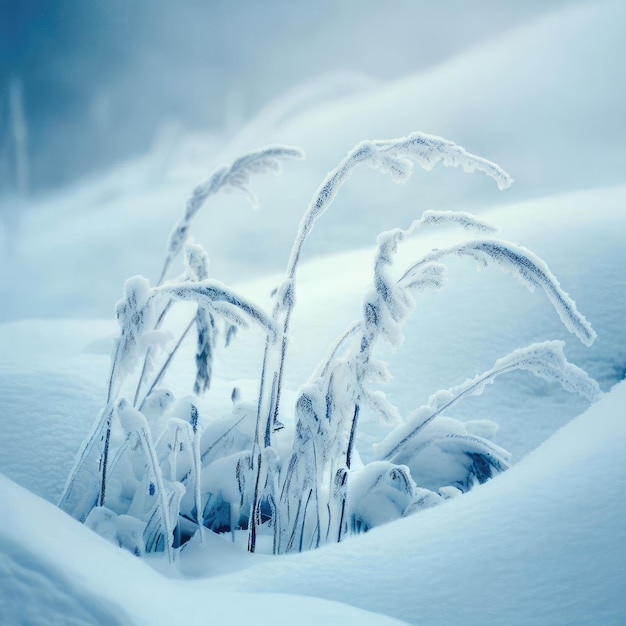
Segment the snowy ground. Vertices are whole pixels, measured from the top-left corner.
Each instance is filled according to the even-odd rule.
[[[622,383],[600,402],[558,432],[516,467],[462,498],[319,551],[254,563],[237,563],[247,569],[217,578],[178,581],[165,578],[131,555],[112,546],[52,506],[7,479],[0,477],[4,513],[0,519],[2,613],[7,624],[128,624],[205,623],[206,617],[231,623],[326,623],[392,624],[392,617],[418,624],[468,623],[547,624],[621,624],[626,613],[623,590],[626,573],[626,536],[624,491],[626,428],[622,410],[626,401],[626,383]],[[231,558],[226,541],[205,547],[205,562]]]
[[[626,187],[623,169],[626,135],[623,69],[625,6],[618,2],[596,2],[570,8],[475,49],[426,72],[389,84],[379,84],[272,123],[268,114],[225,147],[216,138],[188,137],[168,159],[157,151],[106,176],[39,201],[23,218],[17,245],[0,269],[0,473],[0,615],[6,624],[103,623],[203,623],[208,618],[230,623],[290,623],[305,614],[310,623],[461,623],[616,624],[625,622],[626,512],[623,505],[626,385],[618,382],[626,376]],[[445,136],[503,165],[518,182],[504,195],[487,178],[444,168],[416,173],[402,188],[370,170],[357,171],[314,233],[300,274],[283,409],[288,414],[295,393],[348,322],[359,316],[362,293],[371,280],[372,245],[379,230],[408,225],[424,208],[470,209],[503,228],[501,234],[542,256],[599,335],[590,349],[567,333],[541,293],[531,293],[495,268],[477,272],[470,261],[451,262],[449,284],[442,293],[421,295],[397,354],[384,354],[394,377],[385,390],[405,415],[440,387],[450,387],[484,370],[512,349],[551,338],[565,339],[567,357],[596,378],[607,395],[588,411],[586,402],[526,375],[514,373],[454,410],[454,418],[491,419],[501,424],[495,442],[514,453],[515,468],[459,499],[314,553],[271,559],[246,555],[218,537],[204,550],[181,557],[181,571],[159,573],[93,534],[54,507],[76,453],[103,401],[116,322],[108,319],[126,276],[142,272],[155,280],[168,233],[193,184],[216,164],[243,150],[275,141],[303,146],[309,161],[288,163],[281,178],[252,181],[263,205],[259,212],[249,212],[239,194],[220,199],[194,226],[194,235],[206,244],[214,261],[212,272],[267,308],[287,257],[290,240],[302,210],[326,171],[359,139],[400,136],[417,129]],[[233,383],[254,400],[264,338],[249,331],[220,355],[208,404],[216,415],[227,411]],[[455,234],[444,232],[407,241],[399,261],[406,263],[420,251],[452,241]],[[358,447],[364,460],[385,429],[366,415]],[[181,390],[192,377],[187,345],[168,384]]]

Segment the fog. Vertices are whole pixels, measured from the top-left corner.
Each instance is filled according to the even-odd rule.
[[[303,148],[307,160],[286,163],[282,178],[254,175],[250,189],[259,196],[261,211],[250,211],[243,194],[219,194],[198,215],[189,233],[208,250],[213,278],[234,284],[282,272],[303,212],[324,176],[361,140],[401,137],[416,131],[444,137],[506,169],[516,183],[501,194],[485,176],[466,176],[450,167],[418,172],[401,187],[366,168],[357,168],[330,215],[319,222],[304,252],[305,259],[373,246],[380,231],[406,226],[425,209],[462,210],[479,213],[511,205],[537,207],[562,205],[564,194],[585,213],[607,208],[590,198],[610,198],[611,209],[619,212],[624,186],[626,82],[624,76],[626,6],[619,0],[576,2],[415,1],[323,0],[316,2],[216,2],[148,0],[95,2],[26,0],[3,5],[0,30],[0,320],[110,318],[125,279],[137,273],[156,281],[170,231],[196,184],[243,153],[277,143]],[[543,254],[562,246],[557,233],[552,233]],[[564,270],[576,276],[582,261],[575,257]]]
[[[383,3],[372,0],[317,0],[313,2],[227,0],[110,0],[101,3],[78,0],[21,0],[0,5],[0,192],[13,192],[18,185],[16,181],[9,84],[20,85],[27,133],[28,187],[33,194],[64,185],[146,151],[164,126],[232,133],[271,100],[294,85],[331,72],[350,72],[378,79],[394,78],[437,64],[454,54],[538,16],[572,3],[560,0],[503,3],[494,0],[427,2],[423,0],[395,0]]]

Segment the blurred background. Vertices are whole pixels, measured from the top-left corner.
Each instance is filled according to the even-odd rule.
[[[366,168],[356,168],[329,217],[319,221],[303,255],[307,258],[373,246],[379,231],[408,224],[425,209],[456,209],[479,213],[518,202],[533,202],[532,207],[568,204],[589,212],[603,208],[608,197],[620,217],[626,158],[626,3],[621,0],[531,0],[524,2],[493,0],[317,0],[308,2],[280,0],[0,0],[0,321],[27,318],[109,318],[127,276],[158,277],[168,236],[195,185],[219,166],[249,151],[277,142],[303,148],[307,161],[286,164],[283,177],[255,176],[250,185],[260,199],[261,211],[250,211],[243,194],[219,194],[196,216],[191,233],[209,252],[212,276],[232,284],[283,271],[301,214],[323,178],[359,140],[400,137],[416,131],[442,136],[504,167],[516,181],[504,194],[484,175],[466,176],[454,168],[417,169],[404,186]],[[550,263],[550,252],[562,243],[553,228],[542,252]],[[575,275],[581,263],[578,257],[556,273]],[[589,198],[604,188],[602,206]]]
[[[325,0],[305,1],[267,0],[91,0],[1,0],[0,17],[0,190],[6,193],[20,187],[34,193],[58,187],[150,149],[154,142],[179,128],[232,134],[264,106],[292,86],[331,72],[348,72],[366,79],[391,79],[437,64],[467,48],[568,4],[567,0],[532,0],[525,2],[446,0],[435,2],[412,0]],[[16,173],[15,143],[27,159],[27,172]]]

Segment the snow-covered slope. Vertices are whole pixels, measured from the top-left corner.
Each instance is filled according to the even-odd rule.
[[[282,179],[256,179],[251,185],[261,198],[262,211],[250,212],[240,194],[216,198],[191,229],[212,256],[212,273],[269,310],[299,217],[323,176],[360,139],[402,136],[415,129],[443,135],[505,167],[518,182],[503,196],[486,177],[443,168],[417,172],[405,186],[396,186],[378,172],[357,169],[307,243],[298,279],[281,419],[290,422],[295,392],[325,354],[331,341],[360,313],[363,291],[371,284],[373,244],[379,230],[406,226],[425,209],[470,209],[502,227],[502,235],[541,255],[599,334],[589,349],[565,331],[542,293],[530,293],[494,268],[477,273],[471,261],[451,261],[449,284],[442,292],[421,294],[398,353],[382,352],[394,377],[385,390],[404,416],[433,393],[485,370],[511,349],[552,338],[565,340],[567,357],[596,377],[605,392],[626,376],[626,189],[624,171],[626,90],[624,76],[626,4],[616,1],[586,2],[549,16],[419,74],[265,122],[260,118],[226,146],[219,137],[190,136],[100,178],[36,202],[24,215],[13,254],[0,263],[0,320],[17,320],[0,324],[0,474],[0,566],[0,623],[118,623],[283,623],[307,616],[312,623],[386,623],[380,613],[418,623],[625,623],[626,540],[624,506],[625,382],[573,423],[587,403],[521,372],[499,380],[481,396],[454,407],[453,418],[494,420],[502,426],[494,441],[513,452],[516,468],[455,501],[316,553],[255,563],[251,569],[213,580],[169,580],[101,540],[48,504],[57,500],[76,453],[103,403],[115,323],[110,317],[128,275],[158,276],[167,236],[196,180],[244,150],[279,141],[303,146],[309,162],[288,164]],[[259,333],[241,332],[233,346],[218,356],[204,414],[213,418],[231,410],[230,393],[235,382],[249,401],[256,398],[263,340]],[[247,555],[233,556],[230,545],[216,537],[208,549],[185,559],[183,574],[219,573],[251,565]],[[441,231],[405,241],[397,261],[400,268],[426,250],[456,241],[454,232]],[[187,345],[165,383],[180,395],[188,392],[193,375],[193,346]],[[357,446],[364,460],[386,430],[363,412]],[[226,558],[227,566],[201,563],[206,558]]]
[[[0,517],[0,616],[3,626],[83,625],[114,626],[142,625],[151,626],[178,624],[197,625],[213,622],[236,625],[252,623],[291,625],[297,617],[298,623],[312,625],[357,623],[371,626],[401,624],[396,619],[355,608],[336,601],[282,594],[251,594],[213,589],[211,582],[195,583],[167,579],[127,552],[113,546],[62,512],[0,475],[0,501],[3,513]]]
[[[621,383],[606,397],[551,438],[516,467],[461,498],[329,548],[265,564],[218,581],[228,588],[299,593],[339,600],[365,609],[383,612],[417,624],[622,624],[626,618],[626,598],[623,593],[626,576],[626,506],[623,494],[626,484],[626,462],[623,452],[626,441],[626,383]]]
[[[167,580],[142,562],[98,537],[55,508],[0,475],[0,611],[4,624],[136,624],[205,623],[207,618],[231,624],[329,623],[392,624],[390,616],[420,624],[464,623],[551,624],[621,624],[626,618],[623,582],[626,575],[625,466],[623,451],[626,441],[626,383],[619,384],[611,393],[551,438],[515,468],[465,496],[340,544],[302,555],[269,559],[233,574],[213,579]],[[204,558],[224,558],[228,553],[217,545],[205,551]]]

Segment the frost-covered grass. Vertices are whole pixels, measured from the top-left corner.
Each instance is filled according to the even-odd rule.
[[[248,531],[248,551],[255,552],[264,544],[275,554],[302,552],[439,504],[482,483],[508,468],[511,455],[490,441],[498,426],[484,419],[464,424],[443,415],[466,396],[478,395],[499,375],[523,369],[594,402],[602,395],[596,382],[565,358],[562,341],[534,344],[501,358],[488,371],[429,398],[428,403],[405,419],[378,386],[391,378],[386,363],[378,358],[378,344],[384,341],[396,350],[403,341],[402,329],[416,305],[413,292],[442,289],[446,282],[448,257],[466,257],[482,266],[494,265],[516,277],[528,290],[542,289],[567,330],[589,347],[596,338],[595,332],[542,260],[525,248],[493,237],[496,227],[465,212],[426,211],[407,228],[380,233],[374,258],[372,283],[363,298],[361,319],[352,322],[298,392],[294,408],[281,406],[290,337],[290,322],[297,300],[297,275],[304,244],[355,168],[364,163],[402,183],[411,176],[413,160],[429,171],[437,162],[487,174],[504,190],[512,180],[500,167],[440,137],[415,133],[401,139],[360,142],[323,180],[301,220],[283,278],[274,290],[271,314],[209,276],[209,260],[202,245],[189,242],[191,221],[207,201],[221,190],[239,189],[249,194],[250,175],[279,169],[279,160],[303,156],[298,149],[275,146],[244,155],[196,187],[168,241],[164,266],[154,287],[142,276],[129,279],[117,310],[120,332],[115,344],[104,407],[80,451],[60,500],[60,507],[102,535],[139,556],[164,552],[171,565],[181,550],[190,549],[194,534],[203,546],[207,531],[235,536],[242,530]],[[200,398],[210,389],[219,337],[228,345],[237,329],[247,328],[251,321],[266,335],[255,408],[243,401],[238,387],[233,385],[231,418],[199,408]],[[468,232],[463,243],[433,249],[399,271],[394,262],[399,246],[413,234],[450,225]],[[194,394],[177,403],[174,392],[164,385],[178,349],[192,329],[196,336]],[[355,443],[363,409],[377,414],[383,423],[397,426],[374,450],[374,459],[363,464]],[[191,319],[169,348],[167,324],[177,301],[191,303]],[[184,273],[170,280],[172,265],[184,249]],[[285,429],[283,414],[294,428]]]
[[[278,272],[308,195],[350,144],[364,136],[394,136],[416,126],[450,136],[510,167],[518,182],[506,196],[497,194],[487,178],[438,169],[396,187],[366,168],[354,172],[331,215],[317,223],[300,265],[279,416],[285,428],[275,433],[274,445],[283,459],[291,454],[298,389],[324,361],[337,333],[362,316],[363,293],[371,286],[376,249],[349,249],[373,242],[376,231],[397,224],[404,228],[425,209],[477,210],[481,220],[502,226],[501,237],[524,245],[546,261],[599,334],[591,348],[572,340],[540,289],[531,294],[505,274],[488,268],[477,274],[472,263],[451,256],[447,261],[450,286],[441,291],[419,294],[416,311],[401,328],[406,339],[396,352],[379,340],[378,359],[390,362],[392,376],[383,389],[402,417],[437,411],[451,396],[430,396],[436,389],[472,389],[470,375],[502,369],[501,356],[550,338],[566,342],[564,354],[594,377],[608,396],[538,451],[528,454],[585,409],[588,401],[519,370],[499,378],[482,394],[453,405],[412,439],[417,450],[421,436],[476,435],[492,442],[498,458],[517,466],[464,496],[321,550],[284,559],[245,553],[245,529],[231,534],[194,536],[171,569],[160,551],[144,559],[171,577],[205,577],[257,564],[252,570],[213,581],[165,581],[137,560],[5,480],[0,485],[0,570],[0,614],[17,622],[50,623],[50,615],[140,623],[207,620],[192,610],[217,590],[220,610],[228,601],[242,609],[214,615],[233,624],[284,609],[284,621],[304,613],[324,623],[382,620],[335,603],[320,617],[297,597],[241,594],[242,590],[307,593],[420,623],[622,623],[626,614],[619,586],[626,542],[622,528],[623,388],[611,389],[626,373],[625,192],[620,156],[623,145],[623,82],[618,79],[624,5],[602,1],[569,9],[428,71],[297,115],[271,130],[254,127],[255,145],[277,141],[305,146],[308,164],[291,163],[284,179],[254,180],[264,209],[245,214],[238,194],[216,199],[215,210],[198,214],[195,228],[212,255],[211,276],[241,277],[232,289],[268,313],[272,309],[271,291],[285,279]],[[180,206],[195,179],[210,171],[211,151],[224,162],[251,148],[242,135],[228,147],[192,136],[166,168],[141,161],[125,165],[108,177],[40,201],[25,217],[15,256],[2,265],[3,317],[105,316],[126,275],[136,270],[157,279],[174,206]],[[108,364],[116,333],[112,321],[19,321],[0,325],[0,471],[50,501],[57,501],[77,450],[107,393]],[[257,389],[266,335],[259,331],[240,333],[227,349],[216,342],[210,392],[196,406],[200,415],[223,417],[204,426],[206,441],[216,440],[229,428],[234,449],[254,445]],[[385,467],[370,444],[382,442],[391,431],[364,405],[358,418],[350,508],[376,525],[391,518],[381,499],[393,483],[408,484],[407,473]],[[193,447],[192,403],[184,396],[198,379],[196,338],[190,330],[165,372],[168,387],[143,409],[154,417],[167,404],[156,431],[177,413],[191,418],[170,423],[170,438]],[[431,250],[458,247],[467,233],[436,229],[401,241],[392,266],[401,272]],[[453,468],[447,446],[431,445],[422,454],[421,482],[433,493]],[[170,330],[182,335],[195,316],[195,305],[178,304],[172,308]],[[237,460],[231,454],[201,478],[211,490],[223,475],[233,478]],[[119,529],[139,545],[133,517],[119,510]],[[90,520],[117,544],[120,538],[109,516]],[[145,469],[144,444],[126,467]],[[192,533],[196,488],[187,494]],[[185,458],[184,453],[166,467],[166,481]],[[134,438],[141,437],[142,421],[128,419]],[[111,445],[122,445],[124,434],[116,425]],[[228,480],[220,487],[237,495],[238,481]],[[393,498],[392,517],[409,503]],[[330,571],[351,580],[337,588]],[[261,534],[258,541],[271,551],[272,536]],[[174,345],[153,334],[153,347]],[[307,252],[341,251],[310,259]],[[136,389],[123,390],[131,404]],[[457,491],[443,488],[448,501]]]
[[[209,542],[204,551],[182,555],[180,566],[187,580],[166,579],[126,552],[111,545],[46,502],[1,476],[0,497],[4,513],[0,518],[0,607],[6,624],[66,622],[73,618],[87,624],[169,624],[177,619],[187,624],[206,624],[206,602],[214,604],[213,617],[234,625],[261,619],[269,623],[291,624],[296,614],[303,624],[394,623],[393,617],[412,623],[523,624],[533,623],[622,624],[626,611],[622,581],[626,547],[623,492],[625,429],[622,407],[626,401],[626,385],[622,383],[586,412],[548,440],[516,467],[462,498],[326,549],[279,559],[250,555],[244,562],[235,558],[226,541]],[[220,562],[241,571],[219,570]],[[338,578],[350,584],[337,585]]]

